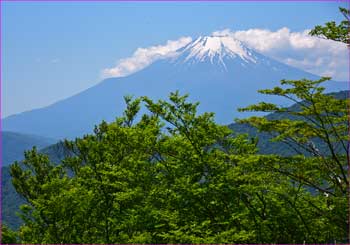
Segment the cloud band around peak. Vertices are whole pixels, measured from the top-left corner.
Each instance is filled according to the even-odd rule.
[[[349,64],[346,44],[329,40],[319,38],[308,35],[309,30],[305,30],[301,32],[293,32],[289,29],[284,27],[278,30],[274,31],[266,29],[252,29],[237,31],[232,31],[228,29],[213,32],[212,35],[217,36],[230,36],[241,41],[246,45],[267,56],[275,59],[281,62],[298,68],[320,76],[330,76],[335,80],[345,81],[348,77],[348,68]],[[153,46],[146,48],[138,48],[131,57],[119,60],[114,67],[105,69],[101,72],[104,78],[111,77],[120,77],[129,75],[146,67],[157,60],[175,55],[177,50],[183,47],[192,41],[192,37],[182,37],[176,40],[169,40],[166,44]]]

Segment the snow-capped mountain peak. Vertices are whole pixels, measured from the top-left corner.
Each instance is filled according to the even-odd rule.
[[[114,120],[116,116],[122,115],[125,107],[124,95],[132,95],[136,97],[145,95],[154,100],[166,99],[171,92],[179,90],[181,94],[189,94],[191,102],[200,101],[198,112],[215,112],[216,121],[223,124],[232,123],[232,118],[243,116],[234,109],[261,101],[265,101],[266,97],[257,93],[258,89],[272,88],[278,85],[281,79],[319,79],[319,77],[279,62],[244,46],[241,42],[229,36],[210,36],[208,37],[200,37],[193,41],[172,49],[170,55],[162,55],[167,49],[162,50],[160,56],[165,58],[152,63],[146,68],[125,77],[109,78],[91,88],[71,97],[44,108],[8,117],[3,120],[3,130],[13,131],[31,134],[35,134],[59,139],[64,138],[74,138],[90,132],[94,125],[98,124],[103,120],[110,122]],[[269,102],[280,104],[284,102],[278,97]],[[331,89],[334,91],[346,89],[347,84],[345,82],[341,89]],[[330,84],[330,88],[338,86]],[[143,58],[137,64],[142,63]],[[144,54],[141,49],[140,54]]]
[[[185,62],[202,62],[208,60],[210,60],[211,63],[216,62],[220,63],[225,66],[224,58],[228,58],[231,59],[235,58],[239,58],[247,63],[251,62],[256,63],[256,56],[254,55],[254,51],[246,47],[238,40],[230,36],[201,36],[192,42],[188,44],[178,52],[179,56],[183,57]]]

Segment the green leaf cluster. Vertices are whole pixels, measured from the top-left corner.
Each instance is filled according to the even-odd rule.
[[[322,38],[328,39],[341,42],[348,44],[350,43],[350,36],[349,32],[350,28],[350,14],[349,9],[344,8],[340,7],[339,9],[342,15],[344,16],[345,20],[341,21],[340,24],[337,25],[335,21],[327,22],[324,27],[320,25],[315,26],[315,28],[311,30],[309,34],[314,36],[318,36]]]

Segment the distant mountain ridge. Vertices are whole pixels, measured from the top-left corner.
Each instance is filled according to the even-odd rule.
[[[113,121],[115,117],[121,115],[125,107],[123,95],[148,96],[152,99],[166,99],[170,92],[178,90],[183,94],[189,93],[191,101],[200,101],[199,112],[209,111],[216,113],[216,119],[218,123],[225,124],[231,123],[235,117],[246,116],[237,112],[237,108],[263,100],[267,100],[276,103],[284,103],[278,98],[272,99],[256,92],[259,89],[270,88],[278,85],[281,79],[299,79],[303,78],[318,79],[319,77],[269,58],[245,46],[240,42],[229,36],[205,36],[197,39],[176,51],[172,56],[157,61],[140,71],[125,77],[111,78],[104,80],[95,86],[64,100],[58,102],[47,107],[26,112],[8,117],[3,120],[3,129],[24,133],[30,133],[59,139],[66,138],[71,138],[92,132],[94,125],[99,124],[102,120]],[[346,83],[328,82],[329,91],[346,90]]]
[[[39,150],[47,146],[54,144],[57,140],[51,138],[28,134],[24,134],[15,132],[4,131],[1,132],[2,136],[2,144],[3,148],[2,151],[2,167],[10,164],[17,160],[23,160],[23,154],[25,150],[30,150],[35,145]]]

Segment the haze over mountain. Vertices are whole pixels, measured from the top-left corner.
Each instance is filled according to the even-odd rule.
[[[216,118],[219,123],[226,124],[232,123],[234,117],[247,116],[247,114],[238,114],[235,109],[263,100],[267,100],[277,103],[285,103],[278,98],[272,99],[256,93],[258,89],[270,88],[278,85],[281,79],[299,79],[304,78],[315,79],[319,77],[269,58],[245,46],[239,41],[229,36],[205,36],[200,37],[163,59],[157,61],[140,71],[125,77],[105,79],[97,85],[69,98],[58,102],[47,107],[26,112],[8,117],[3,120],[4,129],[18,132],[35,134],[55,138],[70,138],[91,132],[94,126],[103,120],[112,121],[116,116],[120,116],[125,107],[123,96],[128,95],[140,96],[145,95],[153,99],[166,98],[171,91],[179,90],[181,94],[190,93],[190,100],[200,102],[200,112],[211,111],[216,113]],[[327,84],[328,91],[346,90],[346,83],[333,82]]]

